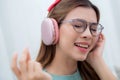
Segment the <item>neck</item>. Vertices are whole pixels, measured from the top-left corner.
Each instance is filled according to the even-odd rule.
[[[56,54],[54,59],[53,60],[51,64],[46,67],[47,72],[52,73],[50,74],[64,75],[69,75],[75,73],[77,70],[77,61],[74,60],[67,56],[65,56],[65,54],[61,52],[56,50]]]

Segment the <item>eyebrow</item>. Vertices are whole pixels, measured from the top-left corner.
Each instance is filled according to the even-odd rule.
[[[90,22],[84,19],[78,18],[72,18],[74,19],[64,20],[62,21],[63,23],[69,21],[78,20],[83,21],[89,23],[99,23],[97,22]]]

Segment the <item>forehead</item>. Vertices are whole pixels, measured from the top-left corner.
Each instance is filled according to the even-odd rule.
[[[65,19],[65,20],[76,19],[81,19],[85,20],[89,22],[97,22],[97,19],[95,11],[91,8],[83,7],[79,7],[75,8],[68,13]]]

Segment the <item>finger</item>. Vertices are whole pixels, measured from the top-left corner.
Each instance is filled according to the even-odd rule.
[[[31,61],[31,58],[29,50],[28,50],[26,47],[25,52],[27,55],[27,63],[30,59]]]
[[[102,40],[105,40],[105,35],[103,34],[101,34]]]
[[[43,80],[53,80],[51,75],[46,72],[43,71],[44,76]]]
[[[28,63],[28,75],[27,73],[28,79],[33,80],[34,78],[35,73],[34,70],[34,63],[31,59]]]
[[[34,62],[34,74],[36,75],[34,75],[36,79],[39,79],[44,80],[44,77],[46,76],[43,75],[42,66],[40,65],[41,64],[35,61]]]
[[[102,46],[104,46],[105,42],[105,38],[104,34],[101,34],[101,38]]]
[[[27,74],[27,64],[28,60],[27,62],[28,58],[28,54],[29,54],[27,49],[24,49],[24,50],[21,56],[19,61],[21,73],[25,74],[26,72]]]
[[[35,66],[34,70],[35,68],[35,72],[39,72],[38,71],[42,72],[42,67],[40,63],[36,62],[34,62]]]
[[[18,56],[17,53],[14,53],[12,59],[11,66],[12,70],[19,79],[21,74],[21,73],[17,66],[17,60]]]
[[[99,41],[105,41],[105,37],[103,33],[101,33],[99,37]]]
[[[46,72],[43,71],[42,66],[40,63],[36,62],[34,62],[35,66],[34,64],[35,68],[35,70],[36,78],[39,79],[39,78],[43,80],[52,80],[50,75]]]
[[[35,69],[34,71],[34,61],[30,60],[28,63],[28,72],[30,75],[34,73]]]
[[[101,33],[99,37],[99,39],[97,43],[97,47],[96,48],[100,50],[103,50],[104,48],[105,41],[105,37],[103,33]]]

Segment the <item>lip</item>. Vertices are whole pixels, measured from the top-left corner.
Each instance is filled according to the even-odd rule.
[[[90,43],[86,42],[76,42],[74,43],[86,45],[90,45]]]
[[[80,44],[87,45],[89,46],[86,50],[86,48],[84,48],[76,46],[80,52],[85,53],[87,53],[89,48],[90,46],[90,44],[91,43],[85,42],[76,42],[76,44]]]
[[[89,50],[84,48],[78,47],[76,46],[80,52],[85,53]]]

